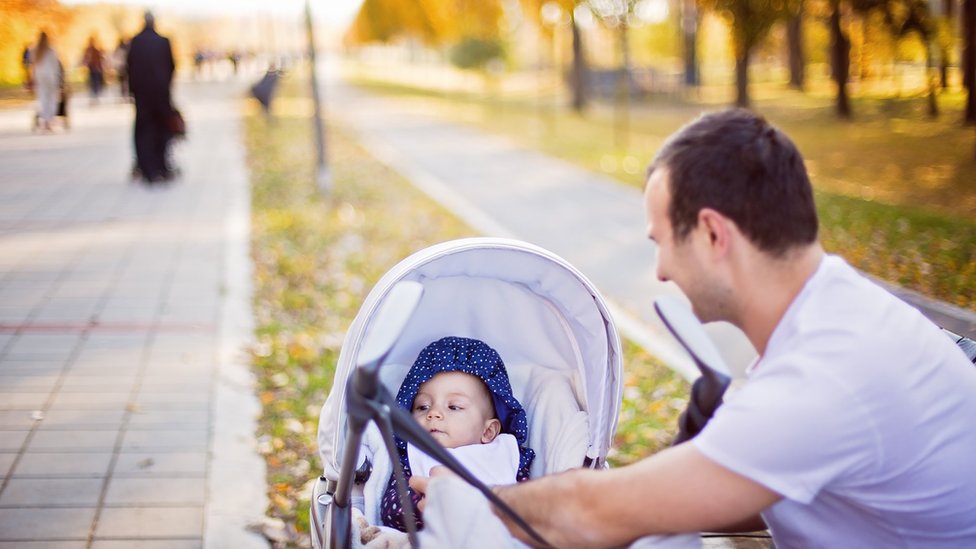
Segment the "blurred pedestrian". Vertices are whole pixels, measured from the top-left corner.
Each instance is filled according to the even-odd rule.
[[[33,87],[31,65],[32,64],[31,43],[26,44],[22,53],[21,59],[24,77],[24,86],[29,92],[33,93]]]
[[[99,96],[104,85],[104,76],[105,68],[104,55],[102,51],[98,46],[94,36],[92,36],[84,53],[82,63],[88,70],[88,79],[91,103],[97,103]]]
[[[135,101],[136,115],[134,129],[134,141],[138,175],[150,184],[171,180],[174,174],[168,163],[167,150],[173,136],[169,126],[169,120],[173,113],[171,102],[171,85],[175,68],[170,41],[156,32],[153,13],[146,11],[144,29],[131,40],[127,57],[129,84],[130,91]]]
[[[130,95],[128,82],[127,59],[129,44],[124,38],[120,38],[118,45],[112,54],[112,63],[119,86],[120,95],[123,101],[129,101]]]
[[[30,55],[32,71],[31,80],[33,84],[37,100],[36,125],[44,131],[51,131],[53,118],[58,114],[58,109],[63,83],[63,69],[57,54],[51,46],[47,33],[42,31],[39,35],[38,41]]]

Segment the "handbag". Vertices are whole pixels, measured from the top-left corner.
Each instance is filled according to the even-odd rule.
[[[177,138],[186,138],[186,123],[180,111],[175,108],[171,108],[169,115],[167,117],[166,122],[167,128],[172,135]]]

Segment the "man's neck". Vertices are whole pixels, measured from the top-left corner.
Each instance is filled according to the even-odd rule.
[[[748,269],[739,298],[741,315],[738,323],[760,355],[764,354],[770,338],[788,309],[807,282],[816,271],[824,255],[824,251],[818,243],[788,252],[783,258],[772,258],[762,252],[758,253],[756,259]]]

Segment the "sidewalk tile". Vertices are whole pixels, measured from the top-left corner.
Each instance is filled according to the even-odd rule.
[[[35,410],[43,408],[51,392],[21,392],[13,393],[4,391],[0,393],[0,410]]]
[[[60,392],[109,392],[113,393],[120,392],[128,392],[132,388],[136,381],[137,373],[133,371],[114,375],[74,375],[70,374],[66,376],[60,388]]]
[[[22,410],[0,410],[0,429],[17,427],[18,428],[28,428],[32,426],[34,422],[32,415],[32,411]],[[15,431],[20,429],[11,429]]]
[[[4,452],[0,454],[0,477],[5,477],[8,473],[13,464],[16,459],[18,454],[13,452]]]
[[[8,351],[26,355],[46,355],[54,353],[65,356],[72,351],[80,339],[80,335],[75,333],[43,335],[26,333],[19,336]]]
[[[105,333],[93,332],[87,339],[84,344],[84,349],[113,350],[141,349],[149,340],[148,333],[144,332],[119,334],[113,333]]]
[[[169,430],[138,431],[129,429],[125,434],[122,446],[123,451],[142,450],[158,448],[195,450],[193,449],[205,449],[208,444],[208,432],[204,430],[181,430],[177,431]]]
[[[14,307],[9,305],[0,306],[0,324],[15,326],[24,324],[29,317],[31,312],[29,308]]]
[[[13,506],[35,506],[46,505],[50,506],[69,505],[75,506],[84,505],[97,505],[103,483],[103,479],[53,479],[13,478],[8,483],[0,498],[0,506],[8,507]],[[64,456],[65,459],[71,459],[71,456]]]
[[[2,369],[0,369],[0,390],[7,392],[49,392],[53,389],[60,376],[50,374],[40,375],[10,375],[4,374]]]
[[[87,368],[110,367],[118,367],[120,371],[124,371],[124,368],[131,365],[137,365],[141,363],[143,351],[139,346],[134,348],[116,349],[88,348],[83,348],[79,353],[72,366],[72,370]]]
[[[172,392],[155,391],[150,388],[144,388],[136,398],[136,402],[145,409],[151,409],[165,407],[168,405],[174,405],[192,409],[203,408],[208,408],[210,400],[210,393],[194,391]]]
[[[202,539],[197,538],[193,539],[174,539],[152,540],[137,540],[133,539],[121,540],[107,540],[95,539],[91,549],[202,549],[203,545]]]
[[[141,385],[143,393],[208,393],[211,391],[213,383],[212,376],[207,372],[202,375],[200,374],[184,375],[179,377],[173,376],[165,376],[155,375],[143,377]]]
[[[38,430],[65,430],[84,429],[93,430],[120,429],[125,416],[125,410],[50,410],[46,412],[44,418],[38,425]]]
[[[86,476],[97,476],[101,477],[107,474],[112,455],[108,452],[80,453],[25,452],[13,473],[15,477],[48,475],[53,476],[63,475]]]
[[[109,482],[105,500],[105,505],[123,505],[128,506],[162,504],[204,505],[206,478],[180,478],[164,477],[142,478],[123,478],[113,477]]]
[[[117,430],[85,430],[63,431],[47,431],[39,430],[34,435],[27,450],[36,452],[58,450],[68,453],[81,451],[106,450],[110,451],[114,449],[117,436]]]
[[[100,393],[88,393],[62,392],[56,396],[50,408],[52,410],[123,410],[129,402],[130,393],[126,392]]]
[[[29,431],[0,431],[0,451],[19,451],[27,437]]]
[[[86,541],[79,540],[77,541],[24,541],[10,542],[0,541],[0,549],[85,549]]]
[[[98,322],[105,324],[117,324],[150,325],[156,317],[157,312],[156,308],[128,307],[117,306],[119,307],[106,308],[97,315]]]
[[[4,375],[29,376],[36,375],[44,376],[51,375],[59,375],[65,367],[65,361],[41,360],[16,360],[5,356],[0,362],[0,372]]]
[[[203,528],[203,511],[200,506],[192,507],[164,508],[137,507],[123,508],[104,508],[94,534],[96,538],[136,538],[183,537],[201,537]]]
[[[15,540],[74,539],[87,541],[92,521],[95,514],[95,508],[32,508],[28,509],[0,509],[0,541]]]
[[[115,475],[149,476],[178,474],[183,475],[205,475],[207,471],[207,451],[202,450],[194,452],[143,452],[123,453],[119,454],[114,470]]]
[[[209,410],[161,410],[157,409],[149,410],[142,409],[130,416],[129,425],[131,430],[165,427],[173,429],[179,426],[191,426],[197,429],[206,429],[209,424],[210,416]]]

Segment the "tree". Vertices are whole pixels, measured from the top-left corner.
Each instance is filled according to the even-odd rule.
[[[964,41],[962,60],[963,74],[963,80],[967,93],[965,116],[965,123],[970,124],[976,123],[976,42],[976,5],[976,0],[963,0],[962,21]]]
[[[836,112],[839,117],[847,119],[851,118],[852,114],[849,101],[847,86],[850,68],[850,41],[841,26],[841,0],[830,0],[830,10],[829,19],[831,74],[836,86]]]
[[[467,38],[500,40],[499,22],[503,13],[499,0],[364,0],[346,36],[347,41],[353,43],[386,42],[396,39],[410,37],[432,46],[442,46],[458,43]]]
[[[40,30],[46,30],[55,41],[55,49],[65,49],[64,43],[61,39],[63,30],[68,28],[73,16],[72,10],[62,6],[55,0],[2,0],[0,4],[0,45],[0,83],[21,84],[24,76],[21,64],[23,49],[36,43]]]
[[[570,75],[570,87],[572,95],[571,105],[575,111],[582,112],[585,108],[588,101],[588,65],[586,59],[582,33],[577,18],[576,8],[585,4],[580,0],[520,0],[523,10],[529,19],[535,21],[542,33],[551,33],[555,30],[543,24],[541,12],[545,9],[558,7],[562,12],[569,15],[569,24],[572,40],[572,61]]]
[[[736,89],[736,106],[749,107],[750,103],[748,91],[748,70],[751,56],[755,48],[766,35],[775,22],[788,16],[795,8],[791,10],[790,2],[781,0],[701,0],[702,4],[714,10],[723,16],[729,24],[731,32],[735,57]]]
[[[790,86],[802,91],[805,83],[805,58],[803,46],[803,35],[802,30],[804,14],[804,8],[802,0],[799,0],[797,7],[797,13],[787,20],[786,32],[788,51],[788,63],[790,75]]]
[[[889,0],[884,6],[886,21],[891,28],[895,36],[902,39],[913,34],[917,35],[923,43],[926,53],[926,77],[928,89],[928,110],[930,117],[938,116],[938,109],[936,95],[936,78],[933,57],[934,39],[936,35],[936,23],[926,0]]]
[[[680,0],[681,12],[681,30],[683,39],[684,81],[686,86],[696,86],[700,84],[700,78],[697,55],[697,46],[698,32],[700,25],[700,17],[696,0]]]
[[[944,89],[948,89],[948,78],[949,54],[952,41],[951,36],[952,23],[954,19],[955,4],[955,0],[943,0],[943,11],[942,15],[943,21],[943,39],[940,44],[940,65],[939,69],[940,77],[940,86]]]

